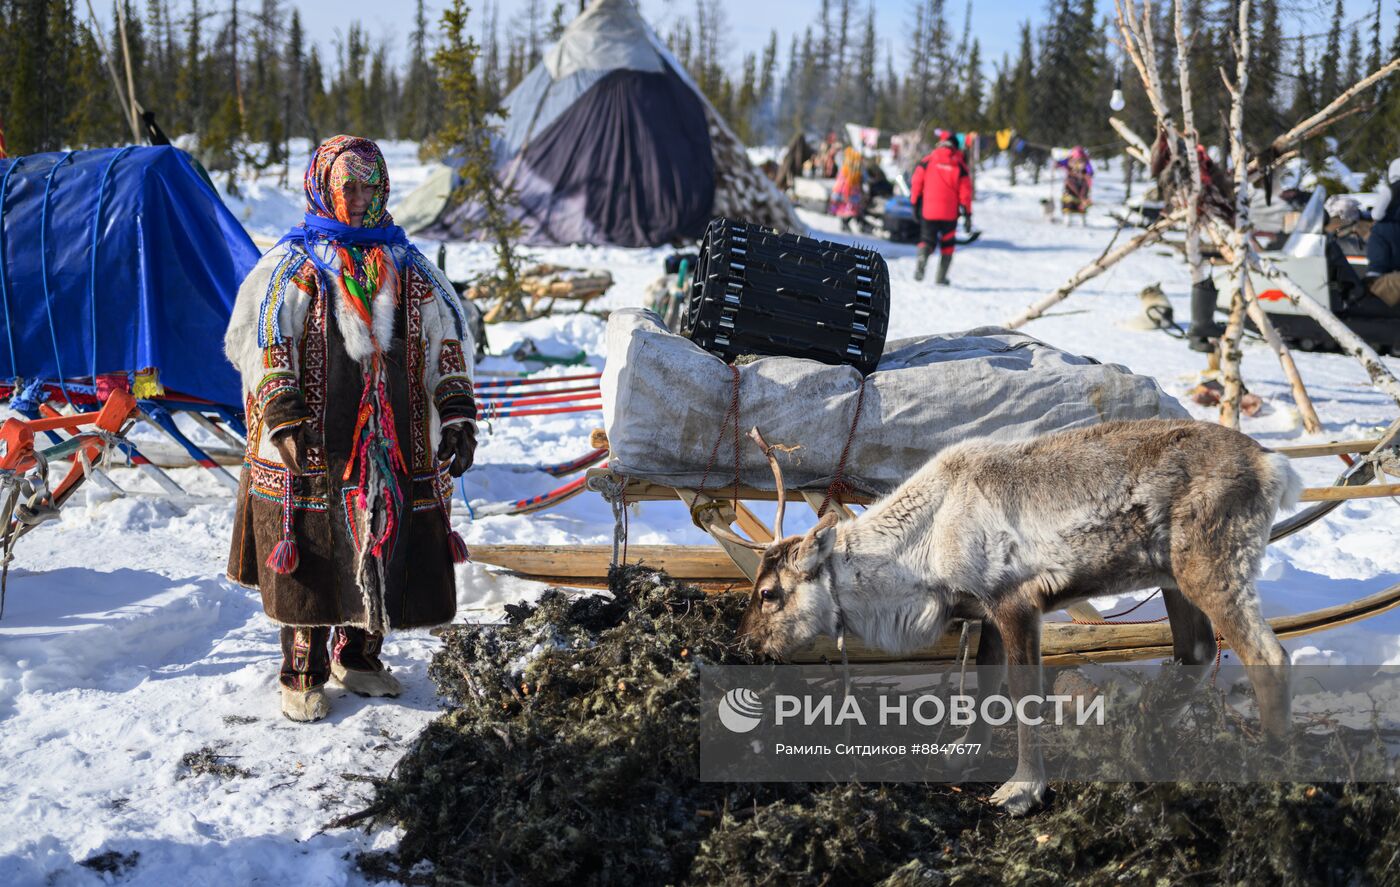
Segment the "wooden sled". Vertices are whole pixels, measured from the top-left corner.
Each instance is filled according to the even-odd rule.
[[[735,500],[733,489],[705,492],[616,475],[604,467],[588,472],[588,488],[596,490],[620,490],[625,502],[678,500],[687,505],[695,522],[715,539],[718,546],[627,546],[626,562],[648,565],[712,592],[750,589],[761,554],[733,540],[736,528],[754,542],[771,542],[774,533],[743,502],[778,500],[776,491],[739,486]],[[1082,601],[1066,608],[1073,622],[1044,622],[1042,653],[1047,663],[1134,661],[1170,657],[1172,649],[1170,627],[1167,623],[1107,623],[1091,605]],[[540,546],[478,545],[471,549],[475,561],[505,568],[518,577],[550,584],[605,589],[614,548],[602,545]],[[1372,483],[1377,473],[1374,461],[1356,457],[1334,486],[1305,489],[1301,501],[1317,503],[1274,525],[1271,542],[1305,529],[1346,500],[1400,495],[1400,483]],[[1339,605],[1269,620],[1281,639],[1300,636],[1346,625],[1400,606],[1399,584],[1369,596]],[[864,645],[857,639],[847,639],[847,657],[852,661],[950,661],[957,656],[962,626],[958,625],[935,645],[898,658]],[[1400,440],[1399,419],[1381,437],[1368,440],[1277,448],[1292,458],[1359,455],[1386,450]],[[791,657],[794,662],[818,662],[841,657],[833,640],[822,638]],[[831,504],[843,518],[853,516],[850,506],[868,505],[869,497],[848,496]],[[787,497],[804,501],[816,512],[826,496],[823,491],[794,490]],[[969,655],[975,656],[979,626],[975,622],[969,627]]]
[[[586,311],[592,301],[604,295],[614,283],[611,273],[606,271],[590,272],[553,265],[540,265],[523,270],[518,283],[527,317],[534,318],[550,315],[560,301],[571,303],[574,311]],[[485,323],[494,323],[505,318],[501,314],[504,304],[499,298],[499,293],[489,282],[468,288],[466,296],[474,300],[499,300],[484,313]]]

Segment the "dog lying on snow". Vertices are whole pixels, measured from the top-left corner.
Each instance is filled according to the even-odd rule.
[[[1274,738],[1285,734],[1290,715],[1285,652],[1262,615],[1254,582],[1276,512],[1297,502],[1303,484],[1284,456],[1265,449],[1241,433],[1213,424],[1179,420],[1141,420],[1109,423],[1020,442],[969,440],[938,454],[900,487],[853,520],[840,522],[829,512],[805,535],[782,538],[782,498],[775,523],[777,542],[762,547],[733,535],[732,540],[765,550],[739,634],[766,654],[782,657],[817,637],[850,631],[871,645],[898,655],[937,641],[951,618],[979,618],[982,623],[977,662],[983,671],[1018,664],[1009,674],[1010,696],[1041,695],[1039,631],[1042,614],[1084,599],[1160,585],[1167,606],[1176,661],[1199,666],[1214,657],[1217,631],[1245,665],[1275,666],[1251,672],[1264,728]],[[1034,729],[1019,724],[1017,772],[992,797],[1010,813],[1021,814],[1040,802],[1047,784]],[[756,432],[782,491],[777,459]]]

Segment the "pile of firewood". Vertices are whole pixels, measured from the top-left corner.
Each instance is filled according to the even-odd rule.
[[[606,293],[615,282],[611,273],[604,270],[587,270],[547,264],[526,268],[517,283],[526,320],[549,315],[561,299],[571,303],[577,311],[585,310],[590,302]],[[466,289],[466,296],[474,301],[495,302],[486,312],[484,318],[487,323],[523,319],[515,316],[507,316],[505,308],[509,301],[500,298],[499,282],[493,279],[480,282]]]

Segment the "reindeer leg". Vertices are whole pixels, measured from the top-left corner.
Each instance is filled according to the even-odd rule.
[[[1173,641],[1173,660],[1164,667],[1161,675],[1150,684],[1150,697],[1152,706],[1160,712],[1164,722],[1173,722],[1181,715],[1193,694],[1203,681],[1216,651],[1215,635],[1210,618],[1173,585],[1167,583],[1162,585],[1161,591],[1168,615]]]
[[[977,668],[976,707],[980,711],[981,698],[1000,692],[1005,682],[1006,668],[1006,652],[1002,636],[991,619],[982,619],[980,627],[977,655],[975,661]],[[956,742],[962,744],[986,744],[990,733],[990,725],[978,718]]]
[[[1207,602],[1202,601],[1202,607],[1210,616],[1224,641],[1233,649],[1246,670],[1254,687],[1262,724],[1270,739],[1279,740],[1287,735],[1290,719],[1289,658],[1262,614],[1257,593],[1251,581],[1236,590],[1228,590]]]
[[[1165,584],[1162,591],[1173,639],[1173,658],[1176,663],[1188,666],[1201,666],[1212,660],[1216,651],[1214,631],[1209,617],[1182,594],[1179,589]]]
[[[1021,600],[1007,605],[991,614],[1004,643],[1009,669],[1009,685],[1013,704],[1018,707],[1021,699],[1028,696],[1043,696],[1040,647],[1041,615],[1038,609]],[[1035,728],[1018,720],[1018,766],[1013,776],[992,795],[991,800],[1013,815],[1022,815],[1041,802],[1047,785],[1039,741]],[[1027,710],[1027,714],[1033,716],[1035,712]]]

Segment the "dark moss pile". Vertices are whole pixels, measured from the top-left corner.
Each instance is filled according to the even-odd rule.
[[[548,593],[537,606],[511,607],[506,627],[452,630],[430,674],[455,708],[428,726],[390,777],[380,782],[368,819],[405,829],[398,852],[362,858],[366,873],[423,884],[883,884],[889,887],[998,882],[1152,884],[1191,882],[1265,883],[1400,884],[1400,798],[1391,785],[1319,786],[1060,785],[1040,814],[1013,821],[984,803],[993,786],[720,784],[698,781],[698,661],[729,664],[750,661],[732,642],[745,599],[735,595],[709,596],[652,571],[630,567],[615,578],[616,599]]]

